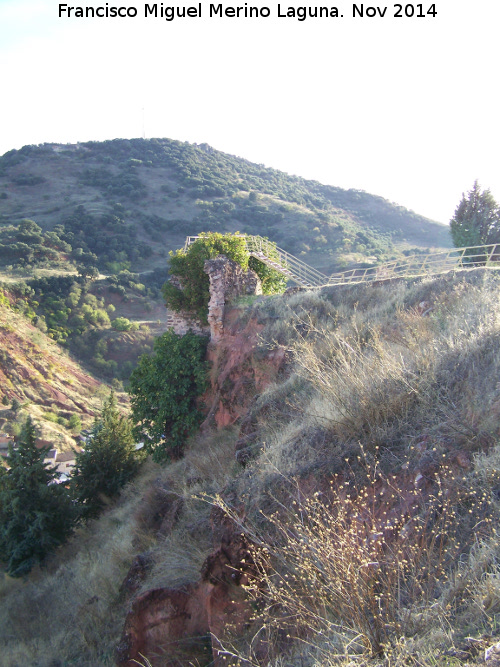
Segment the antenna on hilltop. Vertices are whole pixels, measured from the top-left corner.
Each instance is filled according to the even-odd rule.
[[[145,139],[146,139],[145,125],[145,109],[146,108],[142,107],[142,138]]]

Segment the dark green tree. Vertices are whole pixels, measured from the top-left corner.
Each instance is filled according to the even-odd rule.
[[[146,450],[150,452],[157,461],[181,456],[186,439],[200,423],[203,418],[196,401],[204,391],[207,383],[207,363],[205,359],[207,340],[190,332],[183,336],[176,335],[171,328],[154,342],[154,355],[143,355],[137,367],[131,374],[128,390],[130,394],[135,436],[144,441]]]
[[[489,189],[482,191],[476,179],[471,191],[462,195],[462,199],[456,209],[453,217],[450,222],[450,231],[455,247],[477,246],[496,243],[500,243],[500,209]]]
[[[71,533],[77,517],[77,513],[66,488],[57,484],[59,473],[43,461],[47,450],[36,448],[36,429],[29,416],[25,423],[16,448],[10,447],[8,458],[9,469],[0,476],[0,559],[11,576],[18,577],[28,574],[35,565],[43,562],[45,558],[67,539]]]
[[[78,273],[82,277],[90,279],[92,281],[99,277],[99,271],[97,267],[83,264],[79,264],[77,267]]]
[[[112,392],[110,397],[104,404],[100,418],[94,422],[91,435],[82,452],[77,454],[71,482],[74,495],[81,507],[82,515],[87,518],[97,515],[111,498],[116,497],[124,485],[131,480],[138,470],[139,462],[132,433],[130,420],[119,412],[115,396]]]

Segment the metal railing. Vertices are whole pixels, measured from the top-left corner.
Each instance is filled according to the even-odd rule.
[[[298,284],[307,287],[320,287],[330,285],[354,284],[399,278],[406,278],[440,274],[455,270],[477,268],[500,268],[500,244],[496,244],[459,248],[420,255],[413,255],[376,266],[335,273],[329,277],[278,247],[272,242],[260,236],[240,235],[246,242],[246,248],[250,254]],[[184,248],[185,250],[202,236],[187,236]]]
[[[353,284],[383,280],[401,277],[406,278],[440,274],[455,270],[470,269],[478,267],[491,268],[500,268],[500,243],[480,246],[459,248],[420,255],[413,255],[401,260],[396,260],[377,266],[361,269],[353,269],[348,271],[335,273],[330,276],[327,285]]]
[[[280,248],[274,243],[260,236],[255,236],[241,235],[241,238],[245,239],[246,244],[246,248],[250,255],[255,257],[272,268],[278,271],[283,275],[301,286],[312,287],[319,287],[328,283],[328,276],[313,268],[284,250]],[[184,247],[184,251],[197,240],[204,237],[196,236],[187,236]]]
[[[264,238],[259,236],[246,236],[246,241],[247,249],[250,254],[302,286],[322,286],[328,281],[328,277],[324,274],[280,248],[275,244]]]

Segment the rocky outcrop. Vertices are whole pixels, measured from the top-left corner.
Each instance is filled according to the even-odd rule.
[[[260,394],[282,372],[286,364],[286,351],[280,347],[264,351],[259,348],[259,336],[263,326],[252,319],[241,329],[234,331],[228,326],[229,315],[226,319],[225,336],[215,345],[210,345],[208,349],[208,358],[217,373],[213,375],[211,388],[203,398],[205,405],[210,406],[208,414],[202,428],[215,425],[220,428],[234,424],[246,415],[249,405],[256,394]]]
[[[142,583],[147,576],[152,567],[154,561],[151,554],[145,553],[136,556],[121,586],[120,591],[121,595],[126,597],[130,597],[138,591]]]
[[[121,667],[131,667],[141,663],[141,658],[147,657],[152,667],[180,667],[187,664],[187,660],[200,660],[204,665],[210,655],[210,640],[208,636],[208,624],[207,611],[204,605],[200,604],[200,587],[188,585],[182,589],[161,588],[148,591],[135,600],[127,617],[122,638],[117,648],[116,664]]]
[[[161,588],[148,591],[134,600],[127,616],[123,633],[116,652],[116,664],[120,667],[131,667],[141,663],[146,656],[152,667],[183,667],[188,664],[210,664],[218,667],[229,664],[223,655],[222,647],[228,632],[238,635],[243,631],[251,615],[251,609],[243,588],[251,560],[247,545],[241,536],[235,536],[234,526],[221,540],[220,547],[205,561],[199,582],[179,588]]]

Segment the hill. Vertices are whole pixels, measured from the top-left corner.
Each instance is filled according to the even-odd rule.
[[[431,667],[482,664],[485,649],[499,642],[500,586],[498,563],[500,389],[496,380],[500,367],[499,272],[476,269],[439,277],[337,287],[242,300],[227,314],[224,339],[209,348],[211,388],[204,397],[207,417],[202,429],[189,441],[184,458],[162,466],[148,462],[141,475],[100,519],[84,528],[40,571],[33,572],[27,581],[3,581],[0,632],[3,664],[74,665],[141,664],[165,667],[192,664],[310,667],[404,665]]]
[[[46,275],[38,275],[22,280],[6,282],[0,290],[4,302],[10,304],[12,311],[20,313],[40,331],[69,351],[92,373],[104,380],[120,382],[127,379],[139,355],[150,350],[154,336],[166,329],[167,313],[160,295],[160,288],[167,276],[166,271],[151,272],[143,278],[150,287],[139,281],[138,276],[127,271],[122,272],[116,276],[95,280],[65,272],[57,272],[51,275],[49,269]]]
[[[151,352],[154,338],[166,330],[168,315],[158,291],[166,276],[166,271],[148,274],[150,286],[156,276],[157,287],[146,287],[135,274],[123,272],[117,276],[95,280],[65,272],[0,283],[0,398],[7,407],[14,401],[22,407],[17,412],[5,407],[0,413],[0,430],[16,434],[29,413],[41,429],[43,438],[64,450],[74,444],[68,422],[74,414],[84,425],[88,426],[101,407],[102,400],[110,391],[109,384],[119,393],[141,354]],[[121,395],[124,409],[128,406],[127,396]]]
[[[106,396],[107,390],[93,377],[81,369],[75,361],[50,338],[33,325],[27,318],[12,308],[4,293],[0,292],[3,301],[0,305],[0,389],[2,404],[0,411],[0,429],[15,434],[30,414],[40,427],[42,438],[63,451],[75,444],[68,422],[72,415],[76,415],[88,426],[98,412],[103,389]],[[12,403],[18,407],[12,410]]]
[[[48,144],[9,151],[0,160],[0,266],[28,267],[94,265],[108,274],[124,268],[140,271],[164,265],[168,250],[181,246],[186,236],[209,230],[218,232],[235,231],[266,236],[288,251],[327,274],[349,265],[381,261],[410,248],[447,247],[451,245],[447,226],[436,223],[381,198],[362,191],[346,190],[293,176],[218,151],[205,144],[198,146],[166,139],[135,139],[65,145]],[[18,229],[23,219],[33,220],[40,228]]]

